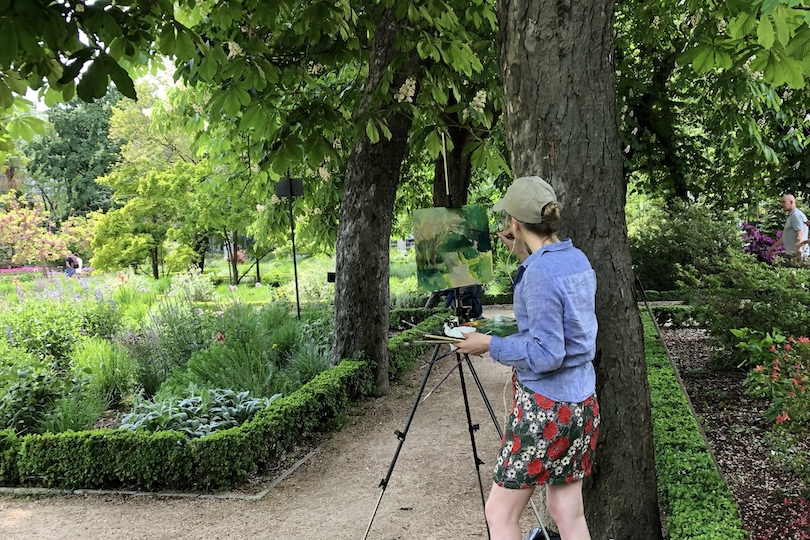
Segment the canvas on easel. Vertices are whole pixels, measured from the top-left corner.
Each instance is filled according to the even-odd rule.
[[[414,240],[416,253],[418,292],[430,292],[456,288],[484,283],[493,280],[492,246],[486,209],[479,205],[466,205],[460,208],[448,208],[440,207],[414,210]]]

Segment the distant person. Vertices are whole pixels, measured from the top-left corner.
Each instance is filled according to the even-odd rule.
[[[808,232],[807,217],[801,210],[796,207],[795,197],[789,193],[785,193],[781,199],[781,203],[782,209],[788,214],[781,236],[773,245],[768,248],[768,251],[771,255],[779,246],[783,246],[787,256],[793,256],[798,253],[803,260],[810,252],[810,248],[807,244],[808,236]]]
[[[459,288],[461,305],[469,309],[469,313],[464,314],[471,319],[479,319],[483,318],[482,314],[483,286],[479,284]],[[445,290],[431,292],[425,306],[428,309],[436,307],[442,297],[446,296],[445,304],[445,308],[455,308],[455,289],[447,289]]]
[[[67,277],[71,277],[77,273],[81,273],[82,267],[82,260],[77,254],[71,253],[65,258],[65,273]]]

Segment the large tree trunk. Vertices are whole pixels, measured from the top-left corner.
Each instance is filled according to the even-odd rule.
[[[613,54],[613,0],[499,0],[500,33],[499,38],[507,140],[515,176],[540,175],[552,184],[563,204],[564,231],[589,256],[598,276],[597,311],[599,326],[597,360],[597,387],[603,417],[593,476],[585,486],[587,515],[594,539],[650,540],[661,537],[657,500],[649,395],[640,322],[635,298],[624,211],[626,187],[623,178],[616,114]]]
[[[388,370],[388,325],[390,310],[389,285],[389,246],[394,203],[402,161],[406,151],[411,118],[403,113],[394,113],[387,118],[392,137],[389,141],[384,138],[373,145],[365,134],[353,147],[347,162],[336,247],[335,316],[335,334],[332,359],[334,364],[343,359],[363,354],[373,362],[376,393],[383,395],[389,391]],[[393,43],[401,29],[402,21],[396,21],[394,8],[384,10],[377,25],[369,60],[369,75],[357,117],[364,123],[375,104],[373,95],[392,60],[401,53]],[[401,70],[394,75],[392,88],[399,88],[408,74]]]
[[[471,154],[462,155],[464,147],[473,137],[469,130],[455,125],[447,121],[450,142],[452,142],[452,150],[448,148],[446,160],[447,174],[445,176],[445,159],[441,153],[436,160],[434,170],[433,201],[434,207],[446,207],[457,208],[467,204],[468,191],[471,175]]]

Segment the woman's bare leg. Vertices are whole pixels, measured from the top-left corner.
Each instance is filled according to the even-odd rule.
[[[533,489],[509,489],[493,484],[489,497],[486,503],[486,518],[490,530],[491,540],[521,540],[522,536],[519,521],[525,507],[533,493]]]
[[[547,485],[547,503],[549,511],[559,530],[562,540],[591,540],[584,512],[584,507],[582,495],[582,480],[568,484]]]

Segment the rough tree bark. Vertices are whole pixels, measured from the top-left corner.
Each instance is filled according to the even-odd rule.
[[[389,287],[389,244],[392,225],[394,202],[412,119],[403,113],[395,112],[387,117],[391,139],[382,138],[374,145],[365,134],[353,147],[346,168],[336,247],[335,314],[335,334],[332,355],[333,363],[363,354],[373,362],[375,389],[380,396],[389,392],[388,372],[389,364],[387,344],[390,308]],[[396,20],[394,7],[383,10],[376,28],[369,60],[369,73],[360,107],[356,116],[362,121],[375,105],[373,96],[390,63],[403,53],[393,44],[404,22]],[[392,88],[399,88],[405,81],[408,69],[401,69],[394,76]]]
[[[435,163],[433,189],[433,207],[451,207],[456,208],[467,204],[468,191],[471,175],[471,154],[462,155],[465,146],[473,137],[469,130],[454,125],[447,121],[449,137],[447,156],[447,182],[445,178],[445,169],[444,158],[441,153]],[[449,149],[449,142],[452,142],[453,148]]]
[[[515,177],[537,174],[551,182],[564,206],[564,231],[590,258],[598,277],[597,308],[598,323],[597,386],[603,418],[594,474],[585,487],[586,510],[593,539],[651,540],[661,537],[657,500],[649,395],[640,322],[635,297],[624,210],[626,188],[623,178],[616,112],[613,52],[613,0],[498,0],[499,40],[507,141]]]

